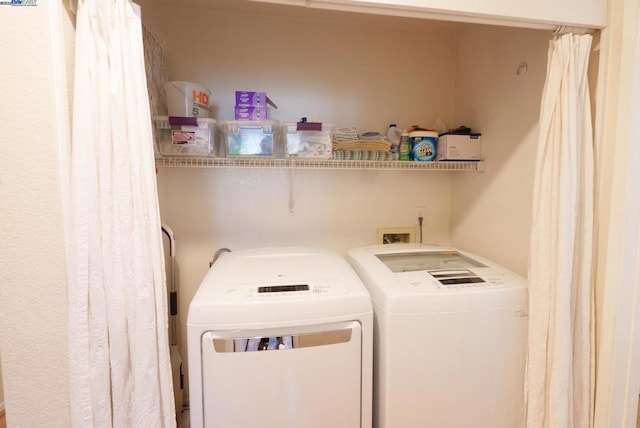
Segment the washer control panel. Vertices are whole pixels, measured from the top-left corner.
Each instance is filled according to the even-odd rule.
[[[290,292],[309,291],[309,284],[291,284],[289,285],[262,286],[257,287],[257,293],[271,293],[286,292]]]
[[[269,284],[258,285],[256,284],[240,284],[230,285],[221,290],[227,300],[239,300],[243,299],[254,300],[283,300],[316,298],[348,294],[348,288],[340,284],[332,284],[329,282],[319,282],[317,283],[303,283]]]
[[[396,274],[402,277],[401,281],[413,289],[450,290],[452,291],[473,288],[501,288],[517,286],[520,282],[512,275],[506,272],[499,272],[488,268],[469,270],[465,269],[451,270],[432,270],[424,272],[415,272]]]

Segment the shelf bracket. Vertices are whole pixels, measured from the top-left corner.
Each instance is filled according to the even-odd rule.
[[[476,173],[481,174],[483,174],[485,171],[485,163],[482,159],[481,161],[478,161],[476,167]]]
[[[295,181],[295,167],[294,169],[293,164],[292,162],[290,169],[290,181],[289,185],[290,189],[289,198],[289,212],[290,214],[294,214],[295,202],[295,191],[294,187]]]

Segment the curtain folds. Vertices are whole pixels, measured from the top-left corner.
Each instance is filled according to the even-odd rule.
[[[71,238],[68,273],[70,372],[72,423],[74,427],[175,427],[175,415],[169,355],[164,267],[150,118],[144,63],[140,9],[129,0],[79,0],[76,27],[76,54],[71,161]]]
[[[540,115],[540,133],[535,174],[529,274],[529,302],[530,311],[526,389],[526,428],[560,428],[567,427],[584,428],[593,426],[594,368],[594,299],[592,274],[594,187],[593,140],[587,70],[592,36],[568,34],[550,42],[547,74]]]

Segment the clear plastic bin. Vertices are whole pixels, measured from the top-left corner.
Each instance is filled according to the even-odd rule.
[[[285,157],[290,158],[330,159],[332,156],[332,149],[334,125],[322,123],[321,130],[298,130],[297,123],[286,123],[282,125],[282,130],[284,137],[285,153]]]
[[[225,141],[226,153],[228,157],[273,157],[275,144],[277,137],[278,121],[269,120],[263,121],[228,121],[221,124],[223,131]]]
[[[217,141],[219,138],[219,132],[216,120],[207,118],[178,118],[163,116],[157,116],[153,118],[156,131],[158,152],[163,155],[174,156],[204,156],[215,157],[217,153]]]

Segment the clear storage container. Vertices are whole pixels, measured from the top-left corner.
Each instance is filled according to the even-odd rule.
[[[207,118],[185,117],[177,117],[157,116],[153,118],[156,130],[157,146],[159,154],[173,156],[206,156],[215,157],[217,153],[217,141],[219,138],[219,132],[216,120]]]
[[[269,120],[263,121],[226,121],[221,124],[224,136],[227,157],[273,157],[275,144],[277,137],[278,121]]]
[[[298,130],[298,123],[285,123],[282,127],[282,132],[284,137],[285,157],[292,158],[330,159],[332,155],[332,149],[334,125],[324,123],[320,124],[321,130]]]

